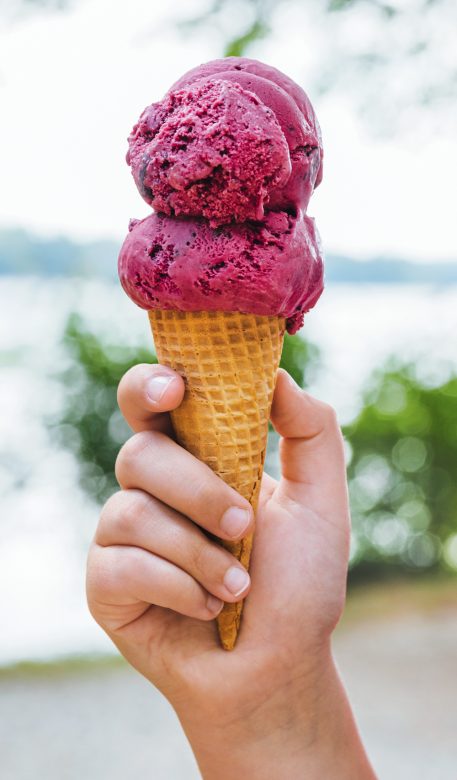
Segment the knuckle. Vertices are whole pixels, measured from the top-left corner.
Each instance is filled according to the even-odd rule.
[[[128,549],[112,546],[103,547],[96,543],[92,547],[89,555],[86,576],[86,588],[87,600],[90,608],[97,609],[97,605],[106,605],[115,602],[120,594],[125,590],[126,584],[131,579],[132,573],[136,574],[140,570],[142,562],[140,551],[134,548]]]
[[[123,491],[118,491],[110,496],[101,509],[95,536],[96,542],[103,545],[104,541],[110,534],[112,528],[115,523],[115,519],[119,512],[119,506],[122,502],[122,495]]]
[[[119,484],[127,486],[137,463],[146,448],[151,445],[151,441],[153,437],[152,433],[147,431],[143,431],[132,436],[122,447],[116,459],[115,468],[115,474]]]
[[[116,526],[120,537],[127,539],[131,537],[134,529],[145,512],[148,504],[148,499],[146,495],[140,491],[134,490],[124,491],[123,503],[116,518]]]
[[[229,554],[216,544],[212,543],[208,540],[204,539],[193,545],[190,554],[190,564],[191,570],[198,581],[210,587],[216,585],[220,585],[225,572],[233,562]]]
[[[322,418],[323,423],[325,428],[337,428],[339,427],[337,415],[336,410],[329,404],[325,402],[320,402],[320,411]]]
[[[132,378],[132,373],[133,369],[129,369],[126,374],[122,377],[117,388],[117,402],[119,407],[122,413],[124,410],[126,397],[131,391],[130,389],[133,377]]]
[[[209,549],[208,551],[209,544],[207,544],[202,540],[192,545],[190,552],[191,563],[193,570],[199,574],[208,574],[208,571],[210,562]]]
[[[205,511],[210,511],[214,502],[214,497],[213,492],[211,489],[211,481],[208,475],[204,474],[194,480],[191,485],[191,489],[195,502],[199,507],[201,506],[205,507]]]
[[[108,601],[113,587],[114,568],[108,560],[103,548],[93,545],[90,551],[87,565],[86,580],[86,593],[88,605],[92,615],[97,618],[97,604]]]
[[[100,513],[100,520],[104,523],[109,523],[114,516],[115,518],[125,504],[125,497],[128,491],[123,491],[119,490],[110,496],[105,503]]]
[[[204,515],[209,524],[213,525],[218,522],[220,517],[226,508],[232,504],[236,499],[231,497],[232,489],[221,479],[208,468],[201,469],[189,486],[189,491],[193,497],[193,501],[197,512]]]
[[[120,546],[116,549],[114,557],[115,586],[118,591],[121,582],[123,590],[125,590],[125,584],[130,582],[135,579],[142,579],[147,569],[144,565],[144,551],[134,546],[127,548]]]
[[[124,374],[119,383],[117,390],[117,401],[121,411],[125,403],[127,396],[131,396],[136,390],[140,389],[144,379],[145,372],[149,367],[145,364],[137,364],[131,368]]]
[[[112,495],[105,504],[101,512],[96,538],[98,543],[102,545],[112,543],[112,539],[127,540],[132,537],[132,532],[140,517],[144,513],[147,502],[147,496],[140,491],[134,490],[122,490]]]

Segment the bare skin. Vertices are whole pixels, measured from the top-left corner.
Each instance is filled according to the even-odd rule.
[[[360,740],[349,704],[332,659],[331,636],[344,607],[350,524],[342,437],[333,410],[300,390],[285,372],[280,370],[270,419],[281,437],[280,451],[282,475],[279,483],[265,474],[256,521],[256,534],[250,576],[229,553],[207,538],[204,529],[221,538],[241,538],[253,527],[253,515],[245,500],[173,440],[168,411],[179,405],[185,388],[180,377],[163,366],[138,365],[124,376],[117,393],[121,411],[136,434],[122,447],[115,469],[121,488],[104,506],[88,560],[87,591],[90,611],[129,662],[165,695],[179,716],[205,780],[248,777],[252,780],[323,780],[370,780],[375,777]],[[246,598],[242,627],[235,650],[229,654],[220,648],[214,619],[224,602]]]

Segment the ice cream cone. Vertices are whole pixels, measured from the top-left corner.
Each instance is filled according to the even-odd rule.
[[[172,368],[184,377],[187,390],[182,404],[170,414],[179,443],[211,468],[226,482],[248,500],[256,512],[266,449],[269,417],[277,370],[281,354],[285,324],[284,318],[232,312],[183,312],[175,310],[152,310],[148,312],[159,362]],[[243,602],[225,605],[217,620],[222,646],[229,651],[234,648],[240,624]],[[251,535],[239,542],[223,542],[224,546],[248,569],[253,539]]]

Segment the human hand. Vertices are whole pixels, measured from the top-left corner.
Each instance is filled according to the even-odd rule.
[[[202,528],[221,538],[239,539],[251,529],[253,520],[249,504],[203,464],[176,444],[167,412],[180,404],[185,389],[181,377],[163,366],[140,365],[128,372],[119,386],[119,407],[136,434],[122,447],[115,470],[122,490],[109,499],[103,510],[89,556],[87,586],[90,611],[130,663],[161,690],[174,707],[189,738],[204,776],[221,780],[240,771],[251,778],[337,777],[374,778],[365,758],[346,699],[331,658],[330,637],[343,609],[349,544],[349,519],[343,445],[334,411],[302,392],[285,372],[279,371],[271,415],[272,423],[280,435],[281,477],[279,483],[264,474],[258,509],[250,580],[238,561],[203,533]],[[220,649],[214,619],[224,601],[236,601],[248,595],[236,648],[231,654]],[[245,527],[230,536],[222,519],[244,518]],[[338,772],[332,762],[338,754]]]

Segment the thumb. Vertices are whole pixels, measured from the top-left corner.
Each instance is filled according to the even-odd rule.
[[[246,603],[240,639],[241,643],[260,642],[265,646],[292,648],[317,636],[327,617],[327,608],[334,594],[343,592],[346,575],[349,530],[346,481],[343,442],[334,410],[302,391],[285,371],[279,371],[271,413],[272,424],[281,436],[280,453],[282,476],[279,484],[261,505],[257,518],[251,570],[252,587]]]
[[[346,493],[346,477],[343,441],[335,412],[329,405],[314,398],[302,390],[286,372],[279,369],[271,413],[271,420],[275,429],[280,434],[281,493],[295,501],[309,504],[310,500],[323,511],[333,509],[332,505],[335,500],[341,503],[341,495]]]

